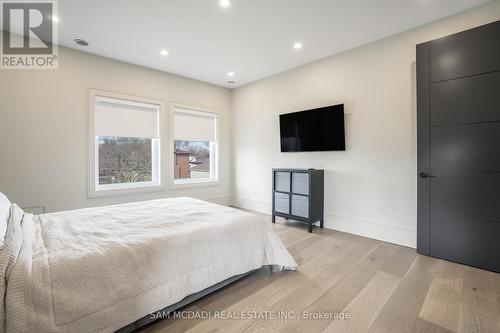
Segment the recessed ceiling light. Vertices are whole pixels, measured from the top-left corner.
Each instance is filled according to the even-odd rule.
[[[235,76],[235,73],[233,72],[229,72],[226,74],[230,77],[231,77]]]
[[[297,50],[301,49],[302,47],[302,43],[298,42],[296,42],[295,44],[294,42],[293,48]]]
[[[230,0],[220,0],[219,3],[220,6],[225,8],[229,7],[231,3],[230,4]]]
[[[59,18],[56,16],[50,16],[50,18],[53,22],[58,23],[59,22]]]
[[[227,83],[231,85],[237,83],[234,81],[228,81]]]
[[[161,55],[164,56],[168,56],[169,54],[170,53],[166,50],[162,49],[160,52]]]
[[[74,42],[79,45],[82,46],[88,46],[89,44],[86,40],[77,38],[78,39],[74,39]]]

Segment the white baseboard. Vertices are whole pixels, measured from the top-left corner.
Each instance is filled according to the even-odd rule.
[[[327,213],[325,217],[325,227],[331,229],[337,230],[370,238],[405,246],[413,248],[416,248],[416,231],[415,229],[398,226],[379,221],[365,219],[358,217]]]
[[[408,228],[395,225],[384,222],[357,217],[331,213],[326,213],[324,225],[327,228],[379,240],[409,247],[416,248],[416,230],[412,228]],[[266,214],[271,214],[272,206],[271,202],[232,195],[232,206],[255,211]]]

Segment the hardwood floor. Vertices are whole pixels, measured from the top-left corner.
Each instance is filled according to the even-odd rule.
[[[416,254],[413,249],[327,229],[314,229],[313,234],[308,234],[302,224],[288,223],[278,219],[273,227],[299,264],[299,271],[271,273],[263,269],[223,289],[192,304],[183,310],[187,314],[200,316],[210,314],[210,318],[167,319],[157,322],[142,331],[151,333],[170,332],[384,332],[419,332],[500,333],[500,275],[490,272]],[[310,316],[343,314],[350,315],[350,319],[302,319],[305,313]]]

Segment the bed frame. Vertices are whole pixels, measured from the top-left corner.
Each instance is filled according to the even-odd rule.
[[[158,320],[162,320],[161,318],[166,314],[180,309],[193,302],[214,292],[251,274],[258,270],[254,270],[249,272],[234,276],[196,293],[190,295],[186,297],[180,301],[174,304],[168,306],[162,309],[152,313],[116,331],[118,333],[127,333],[134,332]]]

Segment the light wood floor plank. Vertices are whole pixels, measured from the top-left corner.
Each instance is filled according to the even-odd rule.
[[[441,260],[423,256],[418,256],[403,278],[401,282],[387,302],[381,312],[372,325],[369,332],[376,333],[394,333],[411,332],[434,333],[443,333],[447,331],[435,325],[418,318],[418,315],[423,303],[429,287],[434,276],[440,272],[445,271],[447,267],[447,263]]]
[[[304,310],[312,313],[325,312],[341,312],[355,297],[375,274],[378,272],[384,261],[389,260],[387,256],[388,246],[381,243],[373,252],[357,265],[316,301]],[[291,322],[282,328],[282,331],[289,332],[320,332],[330,324],[330,321],[324,320],[302,320],[297,322]]]
[[[351,318],[344,320],[334,320],[323,332],[336,333],[363,333],[367,331],[387,300],[400,282],[402,278],[383,272],[379,271],[350,303],[342,312],[349,314]]]
[[[489,292],[495,289],[495,283],[500,283],[495,278],[496,274],[464,266],[463,300],[461,304],[461,308],[457,332],[462,333],[491,333],[500,332],[500,315],[497,300],[497,294]]]
[[[434,277],[432,281],[425,299],[419,314],[420,318],[439,326],[449,330],[453,332],[457,332],[458,321],[462,299],[463,279],[451,276],[449,277]]]

